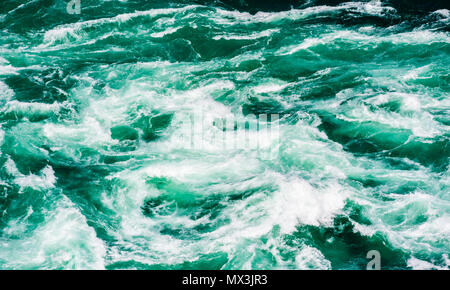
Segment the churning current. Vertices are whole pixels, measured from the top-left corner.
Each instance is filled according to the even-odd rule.
[[[23,0],[2,0],[0,11],[0,269],[367,269],[369,253],[379,253],[382,269],[450,269],[450,10],[438,0],[429,5],[407,1],[279,1],[278,5],[255,1]]]

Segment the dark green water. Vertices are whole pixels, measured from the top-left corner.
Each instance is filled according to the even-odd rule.
[[[449,8],[439,1],[427,5],[414,1],[357,2],[325,1],[283,1],[274,4],[252,1],[106,1],[80,0],[81,14],[68,14],[65,0],[1,0],[0,15],[0,269],[366,269],[368,251],[379,251],[382,269],[449,269],[450,244],[450,35]],[[192,130],[192,120],[200,116],[231,119],[256,124],[251,115],[278,113],[281,119],[263,123],[277,126],[279,135],[268,139],[262,130],[251,130],[250,126],[222,128],[209,119],[199,130]],[[258,148],[229,145],[243,142],[245,136],[262,141]],[[202,146],[193,146],[192,139],[201,140]]]

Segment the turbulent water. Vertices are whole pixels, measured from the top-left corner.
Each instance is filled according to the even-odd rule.
[[[279,5],[255,1],[108,1],[80,0],[80,14],[69,14],[64,0],[1,0],[0,11],[0,269],[366,269],[368,251],[379,251],[382,269],[449,269],[450,265],[450,11],[443,5],[408,4],[404,1],[345,2],[337,1],[280,1]],[[206,113],[214,117],[255,123],[254,115],[279,113],[280,119],[266,122],[279,128],[277,138],[265,138],[261,130],[251,130],[249,126],[226,128],[207,121],[201,130],[192,130],[192,118]],[[260,147],[224,146],[227,142],[240,142],[244,132],[264,141]],[[192,146],[192,137],[203,141],[203,146]],[[221,136],[216,143],[211,136]]]

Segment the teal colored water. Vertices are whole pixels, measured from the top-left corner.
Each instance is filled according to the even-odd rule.
[[[81,14],[69,14],[63,0],[2,0],[0,12],[0,269],[366,269],[368,251],[375,250],[381,254],[381,269],[448,269],[450,265],[450,167],[450,36],[448,7],[407,7],[397,1],[348,2],[332,1],[282,2],[288,7],[229,1],[80,1]],[[193,132],[190,119],[206,112],[215,118],[232,118],[241,122],[252,122],[251,115],[278,113],[279,137],[265,140],[259,149],[225,146],[212,138],[218,135],[224,143],[242,141],[246,132],[257,139],[264,132],[247,128],[223,129],[212,121]],[[192,137],[203,140],[204,146],[192,146]],[[260,153],[268,153],[272,158],[263,158]]]

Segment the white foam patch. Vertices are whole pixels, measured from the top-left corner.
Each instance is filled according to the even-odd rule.
[[[411,257],[407,262],[408,267],[412,268],[414,270],[450,270],[448,263],[447,266],[439,266],[429,262],[413,257]]]
[[[56,209],[47,212],[45,222],[34,231],[32,235],[26,237],[20,240],[12,239],[7,240],[0,238],[0,259],[2,262],[2,267],[9,269],[32,269],[36,268],[43,269],[104,269],[105,265],[103,259],[106,253],[105,246],[101,240],[97,238],[94,229],[88,226],[86,219],[68,198],[64,197],[55,204]],[[15,225],[13,221],[8,228],[12,229]],[[26,222],[26,219],[22,220],[22,222]]]
[[[8,62],[4,59],[3,59],[4,61],[0,63],[0,75],[17,75],[18,73],[18,69],[14,67]],[[0,82],[1,85],[3,83],[1,82]],[[0,61],[2,60],[1,58]]]
[[[9,100],[15,95],[13,90],[8,87],[5,83],[0,81],[0,101],[7,101]]]
[[[430,70],[430,65],[425,65],[427,66],[424,66],[410,70],[409,70],[403,75],[402,79],[405,80],[414,80],[419,78],[419,75]]]
[[[3,145],[5,134],[5,132],[1,129],[1,125],[0,128],[0,146]]]
[[[360,204],[364,205],[366,211],[366,216],[370,218],[373,224],[366,227],[355,227],[355,230],[362,230],[361,233],[371,235],[374,231],[384,233],[395,248],[403,249],[414,254],[428,255],[429,253],[440,254],[447,254],[449,249],[448,240],[450,240],[450,217],[446,209],[450,206],[448,201],[439,198],[439,194],[431,195],[417,191],[408,195],[389,194],[390,201],[381,201],[370,198],[364,193],[357,199]],[[413,258],[411,262],[413,266],[421,267],[426,264],[421,264]]]
[[[271,35],[280,31],[280,29],[270,29],[265,31],[250,33],[252,34],[247,34],[243,35],[239,34],[231,34],[229,33],[221,35],[217,35],[212,38],[215,40],[225,39],[228,40],[253,40],[257,39],[271,36]]]
[[[296,255],[295,260],[297,269],[306,270],[327,270],[331,269],[331,262],[328,261],[318,249],[307,246],[303,246],[300,252]]]
[[[165,15],[170,15],[187,11],[195,8],[199,6],[186,6],[182,8],[154,9],[146,11],[139,11],[132,13],[121,14],[114,17],[91,20],[68,24],[61,25],[45,32],[41,48],[47,47],[62,42],[70,42],[72,39],[77,40],[82,39],[85,33],[84,30],[95,27],[98,28],[106,24],[118,24],[123,23],[138,17],[153,17]]]
[[[346,198],[348,194],[342,189],[337,186],[321,189],[317,189],[313,187],[305,181],[297,178],[287,179],[276,174],[266,173],[266,175],[259,176],[257,180],[264,180],[268,182],[273,182],[279,185],[279,189],[273,193],[261,192],[255,194],[247,199],[228,207],[224,211],[224,215],[231,219],[230,223],[221,227],[209,235],[212,239],[224,244],[225,249],[230,250],[236,243],[245,239],[256,239],[267,234],[275,228],[273,227],[278,227],[281,234],[289,234],[296,230],[297,226],[304,225],[325,226],[330,225],[335,215],[341,212]]]
[[[257,94],[279,92],[280,91],[287,87],[289,85],[288,83],[272,80],[274,81],[269,81],[256,86],[251,89]]]
[[[56,147],[64,147],[68,144],[79,145],[83,145],[93,147],[97,147],[106,144],[112,144],[116,142],[111,138],[109,129],[102,126],[99,121],[91,117],[86,117],[82,123],[71,126],[51,123],[46,123],[43,127],[43,132],[44,136],[50,139]]]
[[[396,13],[394,8],[382,5],[381,1],[371,1],[369,2],[349,2],[336,6],[316,6],[303,9],[292,9],[288,11],[276,12],[259,12],[254,15],[244,12],[221,10],[223,9],[217,9],[217,14],[223,18],[216,17],[215,22],[221,24],[231,24],[235,21],[253,23],[276,23],[280,21],[293,21],[310,18],[311,17],[319,17],[323,15],[327,15],[344,11],[376,16],[393,15]]]
[[[344,206],[345,200],[348,194],[342,189],[338,187],[331,187],[320,190],[314,188],[305,181],[296,179],[281,182],[279,191],[275,193],[273,200],[267,203],[267,208],[270,213],[280,225],[282,233],[288,233],[294,231],[296,226],[299,224],[318,226],[330,226],[334,216],[340,212]]]
[[[450,17],[450,10],[446,9],[438,9],[440,10],[436,10],[436,11],[432,13],[435,14],[441,15],[445,17]]]
[[[446,9],[441,9],[432,13],[432,15],[434,15],[440,18],[439,21],[444,23],[446,24],[450,22],[450,10]]]
[[[215,165],[208,162],[193,162],[193,160],[189,160],[175,163],[170,163],[160,164],[156,166],[150,166],[144,169],[143,172],[146,176],[157,177],[166,177],[173,178],[181,182],[190,183],[197,183],[195,182],[205,183],[205,180],[224,179],[224,178],[241,179],[245,178],[246,172],[257,172],[261,170],[257,168],[260,164],[255,160],[248,160],[242,156],[236,156],[235,158],[231,158]],[[231,168],[235,169],[232,171],[227,171]]]
[[[18,185],[23,189],[28,187],[37,190],[47,190],[55,187],[56,178],[54,172],[53,168],[51,166],[47,166],[41,170],[39,174],[33,174],[25,175],[19,172],[13,160],[9,159],[5,162],[5,167],[8,173],[14,176],[14,182]]]
[[[370,39],[368,36],[352,31],[348,30],[346,31],[341,31],[335,32],[328,34],[323,35],[319,38],[308,38],[302,41],[302,43],[295,45],[288,45],[290,46],[280,48],[280,49],[274,53],[281,56],[286,55],[290,55],[294,54],[299,51],[304,50],[317,46],[321,44],[329,44],[333,42],[338,39],[350,39],[354,41],[360,41]]]
[[[340,30],[324,34],[319,37],[313,37],[304,39],[301,43],[282,47],[275,52],[276,55],[291,55],[299,51],[309,49],[321,45],[332,45],[337,41],[346,41],[354,43],[358,43],[358,48],[370,49],[374,49],[380,45],[384,45],[387,43],[391,43],[394,45],[424,44],[428,45],[432,43],[450,43],[450,39],[447,34],[440,32],[435,32],[426,30],[420,31],[408,32],[386,35],[387,36],[377,35],[369,35],[364,31],[358,32],[350,30]]]
[[[345,90],[338,93],[334,99],[323,102],[329,112],[334,112],[338,118],[350,122],[370,122],[374,124],[382,124],[393,128],[410,130],[414,136],[428,138],[432,138],[441,135],[446,131],[446,127],[436,120],[434,116],[428,111],[432,106],[436,106],[436,102],[431,96],[398,92],[393,92],[371,96],[370,90],[361,93],[350,90]],[[382,107],[390,103],[397,103],[399,107],[398,111],[392,111]],[[373,106],[380,107],[376,110],[373,110]],[[442,106],[441,102],[438,106]],[[343,103],[347,98],[348,100]],[[358,96],[358,98],[353,97]]]
[[[14,100],[5,104],[5,105],[0,111],[0,112],[5,113],[14,113],[14,114],[28,117],[33,116],[49,116],[58,114],[62,105],[57,102],[51,103],[53,104],[39,103],[22,102]]]
[[[297,172],[301,172],[304,177],[318,184],[323,182],[319,180],[323,178],[333,180],[345,180],[352,172],[355,168],[354,157],[350,154],[346,153],[341,145],[330,140],[325,133],[317,128],[321,124],[320,120],[313,115],[299,113],[300,120],[297,124],[286,127],[282,127],[281,134],[281,145],[279,149],[280,156],[276,159],[284,160],[288,160],[290,169]],[[283,166],[284,162],[275,162],[274,166]]]
[[[149,35],[152,37],[155,38],[163,38],[164,36],[172,34],[178,31],[178,30],[183,27],[175,27],[173,28],[169,28],[163,31],[159,32],[155,32]]]

